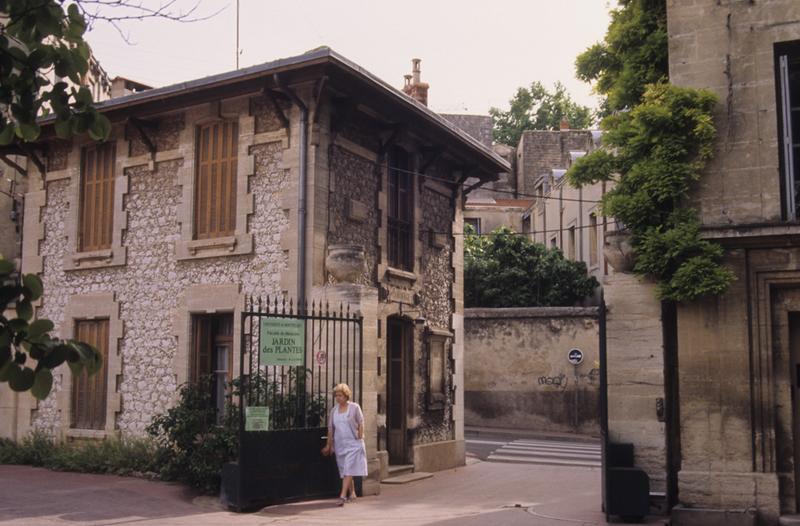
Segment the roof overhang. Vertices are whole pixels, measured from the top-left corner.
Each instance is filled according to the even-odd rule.
[[[282,83],[290,86],[328,76],[338,88],[343,87],[351,96],[370,101],[373,108],[414,126],[415,134],[437,141],[448,148],[450,152],[463,160],[470,177],[477,177],[483,181],[495,180],[498,174],[512,171],[509,163],[477,140],[428,108],[361,67],[327,47],[322,47],[307,53],[225,73],[132,94],[98,103],[95,107],[113,122],[121,121],[132,116],[141,118],[171,111],[205,102],[260,92],[265,89],[275,88],[274,75],[280,76]],[[41,123],[52,135],[53,116],[41,119]]]

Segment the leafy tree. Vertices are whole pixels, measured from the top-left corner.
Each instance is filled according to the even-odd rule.
[[[576,76],[587,82],[596,82],[595,90],[606,97],[602,110],[604,114],[632,107],[639,103],[647,85],[666,81],[668,74],[668,42],[666,4],[665,0],[619,0],[620,8],[611,12],[611,21],[603,42],[593,45],[576,58]]]
[[[493,120],[493,135],[496,142],[516,146],[525,130],[548,130],[559,129],[560,123],[564,119],[568,120],[572,128],[583,129],[590,127],[593,123],[592,111],[587,107],[578,104],[573,101],[563,85],[559,81],[555,85],[555,91],[549,92],[539,81],[534,81],[529,88],[520,87],[510,102],[510,111],[503,111],[494,107],[488,110]]]
[[[87,344],[72,340],[61,340],[48,335],[53,329],[53,323],[46,319],[33,320],[33,303],[41,296],[43,291],[41,280],[35,274],[24,275],[20,281],[14,277],[14,264],[0,257],[0,305],[8,308],[4,312],[0,309],[0,382],[7,382],[14,391],[30,391],[38,399],[45,399],[52,388],[53,378],[51,370],[67,362],[74,375],[85,369],[91,375],[101,368],[102,358],[98,351]],[[33,365],[31,359],[37,361]]]
[[[570,306],[592,294],[598,283],[594,277],[588,276],[585,263],[565,259],[559,249],[548,250],[544,245],[533,242],[525,236],[518,235],[506,227],[502,227],[492,232],[491,236],[478,236],[467,224],[465,242],[465,303],[467,307],[522,307],[545,306]]]
[[[191,21],[197,4],[186,12],[175,14],[171,9],[176,0],[167,0],[152,9],[135,0],[0,0],[0,146],[5,146],[15,153],[30,155],[30,143],[40,138],[42,116],[51,118],[57,137],[66,139],[74,135],[86,133],[94,140],[107,140],[111,130],[110,121],[95,109],[91,92],[81,85],[89,69],[90,49],[83,36],[89,24],[95,21],[108,22],[121,31],[118,21],[152,18]],[[49,335],[54,325],[47,319],[34,320],[32,303],[42,295],[42,283],[36,275],[16,276],[13,263],[0,257],[0,312],[16,313],[12,319],[0,313],[0,382],[7,382],[14,391],[30,391],[39,399],[45,398],[52,388],[52,370],[66,361],[75,374],[85,369],[92,374],[101,368],[101,355],[91,346],[72,340],[60,340]],[[70,79],[73,87],[61,79]]]
[[[0,145],[21,144],[39,139],[41,127],[37,120],[38,116],[52,114],[55,119],[55,131],[59,137],[68,139],[71,135],[88,132],[94,140],[105,140],[108,136],[111,128],[109,120],[93,108],[93,99],[90,91],[80,85],[89,68],[90,48],[83,38],[88,25],[78,3],[70,3],[65,11],[60,0],[0,0],[0,15],[6,18],[0,34],[0,109]],[[46,74],[52,71],[56,77],[72,80],[76,87],[69,87],[66,81],[49,82]]]

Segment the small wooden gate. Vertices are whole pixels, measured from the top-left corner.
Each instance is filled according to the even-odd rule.
[[[346,307],[313,302],[296,308],[290,300],[247,298],[241,321],[240,375],[233,383],[233,400],[240,408],[238,460],[223,467],[223,498],[232,509],[243,511],[278,502],[336,494],[339,484],[338,471],[333,457],[323,457],[319,451],[324,445],[329,411],[333,404],[332,386],[346,382],[352,389],[354,402],[362,403],[363,389],[363,318]]]

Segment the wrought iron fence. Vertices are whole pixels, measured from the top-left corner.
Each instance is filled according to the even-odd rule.
[[[339,383],[348,383],[353,393],[352,401],[362,402],[363,380],[362,317],[341,304],[332,307],[327,303],[313,301],[296,307],[293,300],[247,297],[242,315],[241,331],[240,376],[233,381],[233,396],[238,398],[241,410],[240,431],[245,432],[249,408],[259,408],[267,417],[258,426],[246,430],[268,431],[313,428],[327,425],[328,410],[333,403],[332,387]]]

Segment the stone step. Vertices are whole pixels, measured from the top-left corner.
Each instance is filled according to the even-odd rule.
[[[412,473],[406,473],[402,475],[394,476],[388,478],[381,481],[382,484],[406,484],[433,477],[433,474],[428,472],[414,472]]]
[[[388,470],[389,476],[397,476],[406,474],[413,473],[414,469],[413,463],[406,465],[389,465]]]
[[[800,526],[800,515],[784,515],[779,518],[779,526]]]

